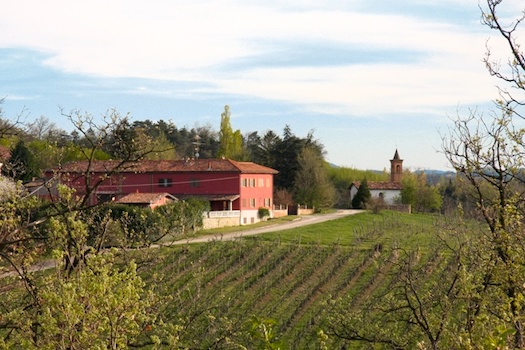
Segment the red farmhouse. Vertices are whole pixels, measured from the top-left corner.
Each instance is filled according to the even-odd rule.
[[[191,197],[200,197],[209,200],[212,212],[219,216],[239,216],[239,224],[246,224],[258,221],[258,209],[262,207],[271,210],[273,203],[273,175],[278,174],[276,170],[250,162],[239,162],[227,159],[170,160],[144,160],[129,164],[104,180],[90,199],[91,204],[104,201],[117,200],[131,193],[167,193],[179,199]],[[117,166],[118,161],[93,161],[87,174],[88,162],[74,162],[68,163],[53,172],[60,174],[60,181],[73,188],[80,194],[85,194],[85,188],[86,180],[92,183],[105,177],[109,173]]]

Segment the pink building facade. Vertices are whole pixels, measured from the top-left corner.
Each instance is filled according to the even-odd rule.
[[[69,163],[58,169],[54,169],[47,172],[47,177],[55,176],[62,183],[74,188],[79,195],[86,195],[86,183],[91,186],[100,181],[96,189],[89,197],[89,204],[95,204],[108,201],[116,201],[131,193],[167,193],[181,200],[191,197],[203,198],[209,201],[211,210],[209,215],[239,216],[239,224],[247,224],[259,221],[258,214],[259,208],[267,208],[271,212],[273,205],[273,178],[277,171],[273,169],[250,162],[239,162],[227,159],[200,159],[196,160],[158,161],[146,160],[128,164],[120,167],[117,161],[74,162]]]

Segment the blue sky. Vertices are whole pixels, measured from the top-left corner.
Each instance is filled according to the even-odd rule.
[[[494,52],[507,53],[500,39],[480,24],[480,13],[477,0],[335,1],[242,0],[220,1],[127,0],[113,1],[32,1],[4,1],[0,15],[0,96],[6,98],[3,107],[8,118],[24,111],[30,119],[44,115],[67,131],[71,128],[60,114],[59,108],[83,110],[97,116],[113,108],[135,120],[172,120],[178,127],[208,124],[218,130],[224,105],[231,106],[231,126],[244,132],[273,130],[280,134],[287,124],[297,136],[305,136],[311,129],[325,146],[328,160],[335,164],[363,169],[384,170],[397,147],[407,169],[448,169],[447,161],[441,153],[441,136],[451,124],[450,118],[471,108],[486,109],[497,95],[497,81],[489,76],[482,62],[487,38]],[[519,0],[505,0],[507,13],[520,13],[523,7]]]

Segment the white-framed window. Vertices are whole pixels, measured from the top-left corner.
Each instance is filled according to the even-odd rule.
[[[256,205],[256,199],[254,198],[250,198],[250,207],[254,208]]]

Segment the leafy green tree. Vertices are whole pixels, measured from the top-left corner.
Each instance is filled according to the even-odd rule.
[[[39,292],[42,304],[41,313],[37,314],[36,320],[41,326],[30,347],[53,349],[92,348],[123,349],[135,342],[137,338],[145,329],[146,325],[150,325],[154,322],[148,315],[149,297],[144,289],[144,285],[136,270],[136,264],[132,262],[122,269],[116,266],[111,253],[89,257],[89,268],[78,269],[66,278],[60,274],[60,265],[58,269],[58,276],[53,276],[47,284]]]
[[[143,135],[139,131],[137,137],[140,139],[144,139],[144,142],[149,142],[149,146],[152,150],[143,158],[151,160],[175,160],[177,157],[175,146],[170,142],[168,140],[163,133],[159,134],[157,137],[153,138]]]
[[[415,212],[435,212],[441,210],[442,198],[440,193],[438,187],[428,184],[425,172],[413,173],[406,171],[403,177],[403,187],[401,191],[401,202],[404,204],[410,204]]]
[[[147,289],[137,273],[137,267],[133,261],[123,263],[118,250],[101,253],[100,248],[109,222],[107,214],[100,220],[89,211],[79,210],[75,203],[73,191],[64,187],[59,187],[61,202],[49,207],[44,217],[37,212],[43,205],[34,197],[23,197],[22,192],[5,199],[0,208],[0,269],[9,264],[17,274],[4,276],[2,282],[18,286],[2,292],[2,316],[0,320],[0,348],[44,349],[103,348],[113,349],[148,346],[175,346],[177,341],[176,327],[161,321],[156,311],[159,306],[156,297]],[[37,257],[45,250],[53,251],[55,273],[43,275],[31,269]],[[95,225],[100,231],[94,237],[89,234]]]
[[[87,242],[87,224],[76,215],[69,213],[62,217],[54,217],[49,220],[49,242],[55,258],[55,274],[51,274],[40,281],[23,267],[17,277],[26,282],[30,292],[32,302],[30,304],[10,302],[8,311],[3,313],[2,324],[12,330],[6,337],[0,339],[0,345],[7,348],[46,349],[101,348],[116,349],[125,348],[137,341],[139,336],[146,337],[147,328],[156,324],[156,314],[151,314],[150,306],[154,299],[144,288],[144,284],[137,274],[135,262],[131,262],[124,266],[118,266],[113,252],[86,254],[85,246]]]
[[[242,161],[247,159],[247,152],[244,148],[243,146],[244,144],[244,140],[242,136],[241,131],[238,129],[233,132],[233,140],[232,145],[233,153],[232,151],[233,156],[230,158],[235,159]]]
[[[255,157],[254,161],[263,165],[271,167],[274,167],[276,161],[275,156],[278,148],[281,141],[280,137],[270,130],[268,130],[263,136],[260,140],[256,150],[254,151]]]
[[[28,143],[27,146],[31,153],[39,156],[38,157],[34,157],[35,161],[36,167],[41,170],[49,169],[59,164],[58,159],[60,153],[60,149],[54,143],[44,140],[39,139],[35,139]]]
[[[352,200],[352,207],[356,209],[365,209],[367,204],[371,197],[371,194],[368,186],[367,179],[364,179],[360,184],[359,188],[358,188],[357,192]]]
[[[81,161],[86,160],[86,156],[92,157],[93,160],[109,160],[113,157],[108,153],[101,149],[93,149],[80,147],[79,145],[71,142],[62,147],[56,150],[58,153],[55,166],[59,166],[68,162],[75,161]]]
[[[149,318],[142,317],[146,310],[151,311],[149,298],[136,274],[134,264],[117,266],[107,262],[111,255],[99,255],[106,235],[114,228],[110,216],[104,215],[98,220],[87,211],[89,207],[88,198],[102,182],[94,179],[86,184],[88,196],[79,198],[72,190],[62,186],[57,186],[58,195],[53,197],[53,202],[41,202],[35,197],[16,192],[13,196],[7,196],[0,206],[0,270],[10,267],[16,275],[6,275],[7,283],[17,281],[14,288],[2,293],[2,315],[0,319],[0,347],[26,348],[121,348],[136,345],[140,335],[140,344],[171,344],[177,334],[170,335],[162,331],[163,340],[155,339],[144,333],[145,326],[155,321],[155,313]],[[95,124],[92,116],[74,113],[69,116],[82,140],[82,144],[72,144],[79,155],[89,163],[84,175],[89,178],[91,165],[98,152],[104,149],[110,141],[118,142],[114,147],[122,157],[112,169],[108,169],[108,177],[129,163],[142,158],[153,151],[149,146],[128,138],[128,122],[115,112],[108,116],[101,125]],[[52,251],[57,259],[57,275],[43,278],[42,274],[32,271],[33,263],[47,251]],[[122,298],[129,300],[131,304],[126,303]],[[89,299],[87,294],[92,295],[94,299]]]
[[[238,129],[234,132],[231,126],[230,119],[231,114],[230,109],[228,105],[224,106],[224,111],[221,115],[221,120],[219,136],[220,147],[219,148],[218,156],[221,157],[233,159],[239,159],[239,161],[242,156],[243,152],[242,144],[243,145],[242,135]]]
[[[95,248],[98,253],[102,248],[113,247],[146,247],[161,240],[167,236],[171,239],[179,238],[196,231],[203,226],[203,213],[209,209],[209,202],[201,199],[191,198],[184,201],[177,201],[160,206],[154,209],[111,202],[87,210],[83,220],[89,223],[88,236],[88,245]]]
[[[191,130],[192,140],[194,143],[197,135],[198,137],[200,158],[214,158],[218,154],[219,146],[220,146],[217,134],[209,124],[204,126],[197,126]],[[193,149],[196,147],[193,145]]]
[[[302,149],[302,144],[301,139],[295,136],[292,132],[290,127],[287,124],[283,132],[283,136],[274,149],[274,160],[275,158],[274,168],[280,172],[275,177],[275,187],[286,189],[290,191],[293,191],[296,172],[299,168],[298,157]]]
[[[292,133],[290,126],[286,125],[283,131],[283,137],[273,141],[272,133],[266,133],[269,148],[272,150],[270,159],[273,159],[274,163],[270,166],[279,171],[275,178],[275,187],[285,189],[289,191],[293,191],[295,187],[295,181],[297,173],[300,169],[299,156],[304,148],[309,147],[315,149],[321,156],[324,152],[322,144],[313,138],[313,132],[308,133],[307,137],[301,138]]]
[[[476,314],[491,319],[489,315],[508,320],[505,324],[508,329],[513,329],[515,335],[514,346],[519,348],[525,346],[524,317],[523,310],[525,306],[521,294],[522,287],[525,281],[522,277],[525,272],[525,267],[523,237],[522,218],[525,213],[520,197],[523,192],[523,181],[521,172],[525,159],[516,154],[516,150],[525,148],[521,136],[524,130],[514,129],[510,121],[511,114],[506,114],[486,124],[480,117],[471,115],[468,119],[460,119],[456,121],[453,133],[444,147],[445,153],[453,166],[466,180],[472,190],[470,194],[474,196],[480,216],[488,224],[489,231],[477,245],[471,256],[481,268],[478,284],[475,288],[479,294],[479,301],[476,305]],[[476,318],[477,327],[486,321]]]
[[[415,207],[417,198],[418,180],[416,175],[408,171],[405,171],[402,181],[401,200],[402,204],[409,204],[413,207]]]
[[[525,306],[523,289],[525,270],[525,254],[523,220],[525,212],[522,199],[524,188],[523,168],[525,164],[524,141],[525,130],[517,122],[523,119],[525,62],[525,55],[518,40],[525,14],[521,12],[516,18],[499,13],[504,10],[505,0],[487,0],[482,10],[482,23],[501,36],[511,53],[505,68],[498,60],[493,59],[491,49],[487,45],[487,52],[484,60],[491,75],[500,79],[505,83],[496,102],[497,111],[487,118],[472,110],[467,117],[457,117],[449,136],[443,138],[443,150],[450,163],[471,189],[468,193],[474,197],[480,216],[489,228],[469,253],[469,263],[479,267],[478,273],[472,275],[470,290],[477,297],[472,300],[472,316],[468,329],[468,335],[473,337],[483,333],[487,338],[494,332],[499,332],[500,348],[525,348]]]
[[[317,150],[311,147],[305,147],[299,156],[300,169],[297,173],[295,181],[295,198],[297,203],[307,204],[319,210],[331,208],[335,199],[335,190],[327,175],[326,166],[323,157],[319,154]]]
[[[165,127],[163,121],[159,121],[159,127],[162,131],[165,128],[165,135],[169,142],[172,143],[177,151],[177,155],[182,158],[195,158],[199,153],[199,158],[214,158],[217,156],[219,148],[219,143],[217,133],[210,125],[200,126],[196,126],[190,130],[186,128],[177,129],[174,125],[168,123],[169,127]]]
[[[162,120],[155,123],[149,120],[143,121],[135,121],[130,127],[134,134],[136,139],[141,143],[149,145],[152,151],[145,156],[146,159],[155,160],[171,160],[176,159],[175,145],[169,140],[168,136],[176,131],[176,127],[170,122],[167,123]]]

